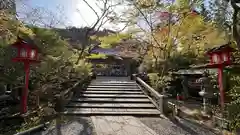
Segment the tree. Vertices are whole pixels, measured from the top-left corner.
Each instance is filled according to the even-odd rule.
[[[197,55],[201,55],[206,49],[212,46],[220,44],[226,41],[225,35],[215,27],[215,25],[210,22],[207,22],[204,16],[197,12],[192,9],[195,5],[199,5],[198,1],[182,1],[178,0],[180,1],[165,4],[165,5],[154,6],[148,7],[144,6],[144,8],[136,4],[135,7],[139,14],[136,14],[143,19],[148,27],[148,29],[143,29],[140,27],[141,32],[145,33],[147,35],[146,38],[148,42],[148,53],[151,57],[154,63],[153,64],[157,71],[164,73],[168,62],[170,58],[176,55],[181,54],[192,52]],[[217,40],[210,40],[214,38]],[[159,66],[163,66],[160,68]]]
[[[208,12],[208,16],[210,16],[210,21],[213,21],[216,25],[218,29],[225,32],[228,37],[228,40],[231,41],[232,39],[232,32],[231,34],[232,28],[232,14],[231,5],[225,0],[214,0],[209,2],[210,8]]]
[[[223,28],[222,30],[227,32],[229,35],[229,39],[232,40],[231,36],[236,41],[238,48],[240,47],[240,43],[239,36],[240,38],[239,17],[239,13],[240,7],[239,5],[240,1],[238,0],[216,0],[212,2],[211,3],[211,7],[213,14],[213,19],[219,26],[219,28]],[[231,35],[229,34],[231,31]]]
[[[240,1],[238,0],[232,0],[230,1],[232,6],[232,7],[234,11],[233,12],[232,20],[233,22],[233,26],[232,30],[233,32],[233,36],[238,46],[239,49],[240,47],[240,25],[239,27],[240,23],[239,19],[240,17],[239,18],[240,14],[239,16],[240,8],[240,4],[239,6]]]
[[[32,65],[31,70],[31,81],[35,87],[32,87],[31,91],[39,90],[40,93],[49,92],[57,93],[61,91],[63,81],[64,82],[68,82],[72,79],[86,78],[91,72],[91,65],[85,62],[81,61],[76,65],[77,56],[74,51],[70,49],[70,46],[68,42],[60,37],[53,29],[44,28],[40,28],[35,26],[26,25],[18,20],[14,18],[14,14],[9,14],[9,12],[5,12],[5,10],[0,10],[0,36],[1,34],[0,43],[0,65],[2,73],[1,80],[5,84],[10,84],[16,86],[22,86],[24,78],[23,65],[20,63],[14,63],[10,61],[16,54],[16,50],[13,50],[10,45],[15,41],[17,36],[25,38],[31,38],[34,42],[40,49],[40,54],[41,64]],[[48,87],[55,87],[55,90],[50,89]],[[75,74],[74,78],[70,75]],[[59,87],[59,91],[55,91],[57,90]],[[44,88],[47,87],[47,90]]]
[[[99,31],[101,27],[107,23],[109,21],[110,21],[113,15],[113,10],[117,5],[118,7],[119,3],[115,3],[111,1],[107,0],[102,0],[96,3],[98,6],[101,12],[99,13],[98,14],[97,9],[94,9],[92,5],[91,5],[85,0],[83,0],[86,4],[95,14],[97,18],[95,22],[88,28],[85,34],[85,42],[81,47],[81,51],[79,53],[78,60],[77,58],[76,64],[78,64],[84,53],[84,52],[88,45],[90,45],[90,39],[89,37],[93,35],[98,31]],[[87,50],[88,53],[91,50]]]

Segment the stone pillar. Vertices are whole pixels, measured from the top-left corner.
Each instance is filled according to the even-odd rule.
[[[166,114],[169,110],[168,105],[168,101],[166,97],[167,96],[161,95],[158,100],[158,105],[159,109],[162,114]]]
[[[127,76],[131,76],[130,68],[130,64],[131,64],[129,60],[127,60],[124,62],[126,73]]]
[[[96,67],[96,63],[93,63],[93,74],[92,79],[96,79],[97,74]]]
[[[59,113],[59,112],[63,112],[64,110],[64,102],[63,98],[60,94],[56,96],[56,102],[55,107],[55,111]]]

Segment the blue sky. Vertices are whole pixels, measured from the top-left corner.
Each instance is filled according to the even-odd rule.
[[[23,15],[24,17],[26,13],[31,12],[34,8],[38,8],[43,10],[47,10],[48,13],[49,11],[55,14],[59,13],[61,10],[61,15],[55,15],[64,17],[63,16],[67,17],[66,19],[62,20],[65,24],[72,25],[76,25],[76,20],[73,19],[73,15],[77,8],[79,2],[78,1],[80,0],[19,0],[21,1],[16,1],[17,9],[17,11],[22,18]]]
[[[96,20],[96,16],[92,10],[81,0],[16,0],[17,10],[18,13],[21,18],[26,18],[30,19],[25,14],[31,11],[35,8],[38,8],[42,10],[46,10],[51,12],[55,14],[56,18],[57,18],[62,21],[62,24],[60,24],[56,27],[64,27],[63,24],[66,26],[70,26],[81,27],[92,25]],[[87,0],[89,4],[93,6],[93,8],[97,9],[97,13],[98,11],[100,14],[100,9],[96,6],[95,1],[97,0]],[[112,27],[114,25],[106,24],[105,28]],[[118,27],[123,27],[123,24]],[[44,13],[43,16],[46,17],[47,15],[44,16]]]
[[[30,20],[35,17],[29,18],[26,14],[31,11],[32,13],[33,9],[39,9],[44,10],[47,12],[43,12],[42,15],[43,19],[45,16],[45,23],[50,23],[48,22],[54,17],[52,16],[47,14],[51,11],[56,19],[61,21],[61,23],[56,25],[55,27],[59,27],[72,26],[79,27],[90,26],[97,20],[96,16],[92,10],[82,1],[84,0],[16,0],[17,9],[18,15],[19,13],[20,18],[24,18],[24,20]],[[107,24],[106,23],[105,28],[119,28],[121,29],[125,25],[121,24],[117,26],[112,24]],[[89,4],[93,6],[93,8],[98,9],[97,12],[100,12],[99,8],[95,5],[95,0],[86,0],[90,3]],[[125,10],[123,5],[122,6],[120,11]],[[143,25],[147,25],[142,21],[138,23],[140,23]],[[210,0],[206,0],[205,4],[206,2]],[[39,17],[37,16],[36,16],[37,19]]]

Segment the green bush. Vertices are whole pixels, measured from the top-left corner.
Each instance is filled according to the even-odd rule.
[[[158,73],[149,73],[148,76],[150,80],[150,83],[153,88],[159,92],[162,92],[163,88],[165,88],[168,84],[168,83],[171,79],[171,77],[167,76],[159,76]]]
[[[85,60],[81,60],[78,65],[74,65],[74,72],[73,72],[77,78],[87,78],[92,75],[92,64],[85,62]]]
[[[238,75],[232,75],[231,78],[231,83],[232,87],[230,91],[229,90],[229,94],[232,98],[232,100],[227,106],[228,116],[231,123],[230,124],[230,128],[233,130],[239,129],[240,127],[240,76]]]
[[[24,73],[24,66],[22,62],[15,63],[10,60],[16,56],[16,49],[13,49],[10,45],[15,42],[18,36],[24,39],[32,39],[35,45],[38,46],[39,50],[40,63],[31,65],[30,79],[30,83],[29,88],[31,92],[36,92],[45,93],[48,91],[53,91],[57,93],[63,89],[62,84],[70,83],[74,80],[84,79],[91,75],[91,64],[87,63],[84,59],[80,61],[77,65],[75,64],[78,58],[78,50],[73,49],[67,40],[59,36],[57,32],[52,29],[42,28],[31,26],[27,26],[18,20],[13,19],[11,15],[0,10],[0,28],[3,32],[4,37],[0,38],[0,69],[2,74],[0,80],[4,85],[13,85],[13,87],[23,86],[25,74]]]

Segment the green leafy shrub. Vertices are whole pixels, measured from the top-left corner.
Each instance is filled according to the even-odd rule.
[[[232,75],[231,78],[231,82],[232,88],[229,92],[229,94],[232,98],[232,101],[227,105],[228,117],[230,118],[227,118],[231,121],[230,126],[230,128],[233,130],[239,129],[240,127],[240,76],[238,75]]]
[[[79,62],[80,63],[76,65],[76,63],[73,67],[74,71],[73,73],[77,76],[76,77],[80,78],[78,77],[83,78],[87,78],[87,77],[92,75],[92,64],[88,63],[84,60],[82,60]]]
[[[148,76],[150,80],[150,83],[153,88],[159,92],[162,92],[163,88],[165,88],[168,84],[168,83],[171,79],[171,77],[167,76],[160,76],[156,73],[149,73]]]
[[[59,36],[53,29],[41,28],[33,26],[28,26],[24,25],[21,21],[15,19],[9,14],[1,10],[0,13],[0,31],[3,36],[0,37],[0,70],[2,74],[0,78],[1,82],[5,85],[9,84],[15,87],[23,86],[24,80],[24,68],[23,63],[17,63],[11,62],[11,59],[16,56],[16,49],[13,49],[10,45],[17,40],[16,36],[19,36],[25,39],[30,38],[33,40],[34,44],[38,46],[40,54],[40,63],[31,65],[30,82],[30,87],[29,85],[30,93],[33,92],[43,93],[58,93],[62,90],[66,89],[66,82],[72,83],[70,82],[74,80],[84,79],[91,75],[91,64],[87,63],[85,60],[81,60],[77,65],[75,64],[79,55],[74,52],[76,52],[67,41]]]

